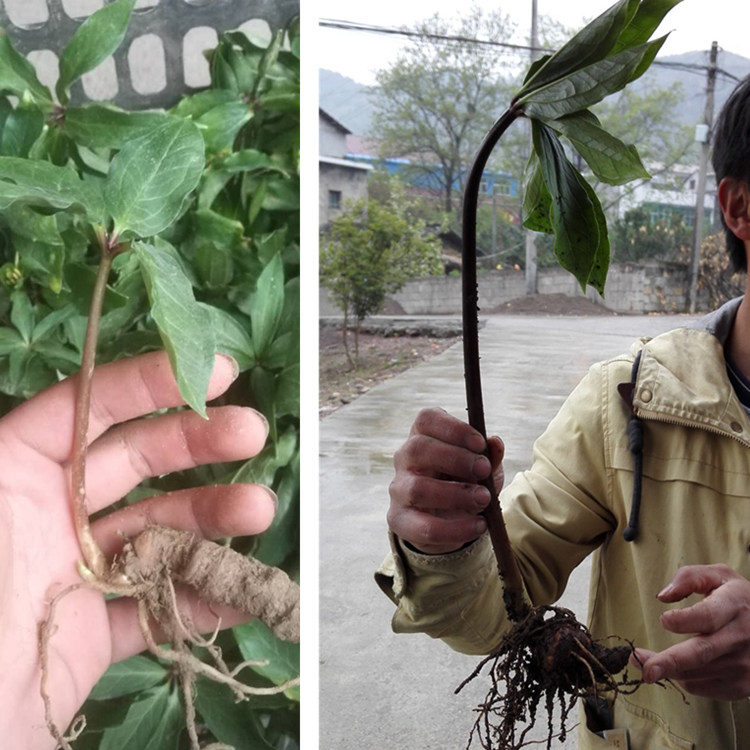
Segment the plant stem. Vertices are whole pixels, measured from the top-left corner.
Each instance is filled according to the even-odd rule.
[[[101,258],[90,307],[81,365],[76,384],[76,401],[74,419],[74,431],[71,464],[71,479],[73,514],[78,539],[86,566],[98,580],[106,574],[107,562],[101,549],[91,534],[85,486],[85,470],[87,450],[92,378],[94,370],[100,317],[108,278],[114,258],[122,249],[102,232],[98,234]]]
[[[514,120],[522,114],[521,108],[512,106],[497,120],[482,142],[470,169],[466,185],[463,205],[462,278],[462,316],[465,381],[469,423],[487,440],[481,385],[478,338],[478,295],[476,265],[476,222],[479,191],[484,168],[491,153],[500,138]],[[482,483],[491,493],[490,503],[483,512],[486,519],[501,578],[504,584],[504,599],[509,618],[514,622],[522,619],[528,611],[521,574],[512,551],[492,475]]]

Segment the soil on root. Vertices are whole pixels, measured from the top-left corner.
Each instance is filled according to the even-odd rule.
[[[632,646],[626,645],[610,648],[592,639],[585,626],[578,622],[571,611],[558,607],[539,607],[531,610],[525,619],[515,625],[496,651],[480,662],[474,672],[456,689],[456,693],[479,675],[488,664],[491,685],[484,702],[476,709],[477,717],[469,737],[467,749],[476,738],[483,749],[517,750],[539,741],[529,739],[541,702],[547,715],[547,749],[551,750],[553,739],[564,741],[568,731],[568,718],[579,698],[635,690],[641,682],[629,680],[624,669],[633,650]],[[555,724],[553,718],[556,708],[560,715],[559,724]]]
[[[230,670],[212,639],[204,638],[178,604],[175,583],[191,586],[208,605],[227,605],[258,618],[280,639],[295,642],[300,641],[300,587],[281,570],[240,554],[231,548],[198,537],[190,532],[154,525],[126,543],[121,554],[114,559],[107,574],[99,578],[85,568],[80,571],[84,580],[65,589],[53,598],[47,619],[39,628],[39,650],[42,675],[41,689],[48,729],[62,750],[73,750],[71,744],[85,728],[85,717],[78,716],[72,725],[68,735],[64,735],[51,719],[51,706],[46,687],[49,642],[55,632],[54,617],[56,606],[66,594],[83,587],[93,588],[105,594],[132,597],[137,603],[139,625],[148,649],[156,656],[172,663],[180,681],[185,701],[187,727],[191,750],[200,750],[193,699],[194,680],[200,675],[228,686],[239,702],[253,695],[263,695],[281,692],[298,683],[298,678],[266,689],[244,685],[237,677],[241,670],[257,662],[244,662]],[[202,661],[193,654],[193,645],[205,648],[212,663]],[[210,745],[206,750],[232,750],[221,743]],[[154,632],[161,633],[167,646],[157,644]]]

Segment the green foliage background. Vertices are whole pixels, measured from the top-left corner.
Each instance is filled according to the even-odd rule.
[[[101,322],[98,363],[166,347],[185,399],[201,412],[214,350],[235,357],[242,373],[220,402],[247,405],[262,410],[271,425],[268,443],[260,455],[246,462],[201,467],[145,483],[120,503],[179,488],[237,481],[259,482],[274,487],[280,503],[272,527],[257,537],[232,540],[233,547],[299,577],[299,22],[276,32],[267,48],[237,31],[224,34],[210,57],[211,87],[184,98],[169,112],[127,112],[103,103],[68,106],[69,85],[112,53],[122,41],[134,0],[116,0],[86,20],[63,50],[55,99],[0,29],[0,409],[2,413],[79,368],[95,270],[99,262],[98,238],[104,233],[132,246],[115,260]],[[145,654],[110,667],[83,708],[89,725],[76,748],[138,748],[144,750],[187,747],[182,697],[168,667]],[[222,686],[199,682],[195,703],[203,740],[227,743],[237,748],[294,748],[299,746],[299,689],[240,703]],[[230,665],[247,659],[268,660],[268,665],[243,671],[243,680],[262,686],[281,683],[299,674],[299,646],[278,641],[262,624],[255,622],[221,633],[217,641]]]

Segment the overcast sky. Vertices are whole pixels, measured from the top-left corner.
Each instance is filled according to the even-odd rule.
[[[750,58],[750,4],[745,0],[684,0],[668,13],[657,35],[672,31],[661,52],[661,56],[696,50],[709,50],[712,42],[717,41],[722,49]],[[374,83],[374,71],[387,65],[393,60],[404,41],[399,37],[355,31],[321,28],[316,30],[319,67],[336,71],[365,84]],[[468,7],[470,2],[461,3],[445,0],[376,0],[369,2],[353,2],[349,0],[315,0],[319,19],[343,20],[387,27],[411,26],[435,13],[447,18],[454,17],[459,9]],[[577,29],[612,5],[614,0],[537,0],[538,13],[557,19],[569,27]],[[476,0],[477,4],[488,10],[499,9],[517,23],[516,43],[528,44],[532,0]]]

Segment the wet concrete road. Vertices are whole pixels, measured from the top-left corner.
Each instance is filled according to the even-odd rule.
[[[465,416],[461,344],[456,345],[437,357],[381,385],[321,421],[320,431],[320,750],[388,750],[395,747],[416,750],[458,750],[465,747],[473,718],[472,710],[484,695],[486,678],[478,679],[456,697],[453,690],[476,666],[477,658],[455,653],[440,642],[421,635],[394,635],[389,628],[393,607],[373,582],[373,573],[387,552],[385,516],[392,470],[391,456],[404,440],[418,409],[438,404],[457,416]],[[493,316],[481,332],[482,375],[488,431],[502,435],[506,442],[506,474],[509,478],[529,465],[532,444],[592,362],[627,351],[638,336],[652,336],[692,320],[684,316],[561,317]],[[585,562],[572,576],[562,602],[585,620],[588,572]],[[575,732],[563,747],[576,748]]]

